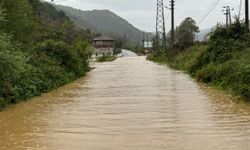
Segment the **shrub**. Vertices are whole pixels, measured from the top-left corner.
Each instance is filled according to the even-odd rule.
[[[89,69],[88,66],[88,58],[89,52],[88,54],[87,49],[88,47],[86,43],[85,42],[85,46],[83,43],[78,43],[72,47],[72,46],[67,45],[65,42],[61,41],[58,41],[48,40],[38,45],[37,46],[35,49],[38,53],[41,53],[46,55],[50,57],[51,58],[55,58],[57,63],[67,71],[73,73],[77,76],[83,75]],[[81,49],[80,46],[83,46]]]
[[[219,26],[211,33],[209,42],[208,42],[207,46],[194,46],[178,54],[174,57],[163,62],[169,63],[171,67],[187,71],[198,80],[209,84],[214,85],[223,89],[229,91],[233,94],[239,96],[248,100],[250,100],[250,38],[250,34],[246,33],[243,25],[237,22],[228,28],[221,26]],[[154,61],[162,61],[163,56],[158,56],[152,55],[147,58]]]

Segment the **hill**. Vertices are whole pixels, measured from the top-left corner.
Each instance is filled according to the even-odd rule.
[[[137,44],[139,39],[140,42],[143,40],[143,31],[142,31],[135,27],[127,21],[114,13],[108,10],[100,10],[84,11],[70,7],[66,6],[59,5],[55,5],[56,8],[65,12],[68,17],[74,22],[76,26],[82,29],[89,29],[97,33],[113,36],[116,38],[120,39],[125,42],[133,45],[133,46]]]

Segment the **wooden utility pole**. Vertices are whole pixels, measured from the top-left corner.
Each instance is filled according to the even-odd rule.
[[[174,46],[175,40],[175,23],[174,12],[175,0],[171,0],[170,2],[171,10],[171,46]]]
[[[147,48],[150,46],[148,45],[149,43],[148,44],[149,40],[149,35],[150,34],[146,33],[146,37],[147,45],[146,43]]]
[[[249,32],[249,0],[245,0],[245,22],[247,31]]]

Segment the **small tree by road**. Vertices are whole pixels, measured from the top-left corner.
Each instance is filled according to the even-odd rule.
[[[195,37],[195,33],[197,33],[199,32],[199,28],[196,24],[196,22],[191,18],[189,17],[185,19],[176,30],[176,46],[177,48],[182,50],[190,46],[194,43]]]

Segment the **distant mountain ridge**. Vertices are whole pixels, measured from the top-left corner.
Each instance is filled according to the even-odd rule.
[[[107,35],[113,36],[133,45],[135,45],[139,43],[142,43],[143,37],[143,31],[142,31],[135,27],[127,21],[114,13],[108,10],[100,10],[84,11],[67,6],[57,5],[55,5],[56,8],[65,12],[68,17],[75,23],[77,27],[84,29],[89,29],[93,31],[94,32],[102,34]]]

